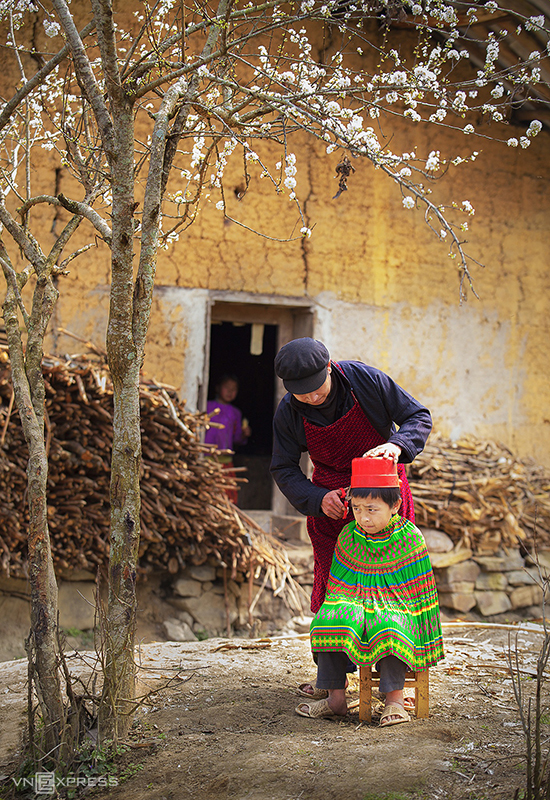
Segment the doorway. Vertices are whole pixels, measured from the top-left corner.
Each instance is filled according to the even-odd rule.
[[[239,386],[238,394],[233,404],[239,408],[251,429],[251,434],[246,444],[236,447],[233,461],[236,467],[246,467],[245,477],[248,483],[241,483],[238,505],[244,509],[270,509],[272,492],[269,470],[272,440],[272,422],[274,410],[275,382],[273,363],[277,348],[277,325],[224,321],[212,321],[210,336],[210,361],[208,399],[214,399],[217,383],[222,375],[231,374],[237,378]]]
[[[208,396],[203,398],[201,405],[205,408],[207,399],[214,399],[216,382],[223,373],[233,373],[239,381],[239,391],[234,403],[248,421],[252,433],[246,445],[236,448],[233,463],[247,469],[240,477],[246,477],[247,481],[240,486],[238,505],[245,510],[272,511],[278,514],[296,513],[275,485],[269,471],[272,448],[272,420],[277,404],[285,392],[282,382],[275,376],[273,363],[278,349],[289,340],[303,336],[311,336],[313,331],[313,313],[309,302],[301,298],[278,298],[282,303],[275,305],[271,297],[222,292],[211,294],[208,355],[209,359],[203,386],[208,386]]]

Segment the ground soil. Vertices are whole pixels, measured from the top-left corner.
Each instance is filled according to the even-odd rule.
[[[108,789],[94,789],[90,795],[98,800],[164,800],[194,798],[205,800],[373,800],[380,797],[389,800],[513,800],[516,787],[524,786],[523,738],[506,659],[509,632],[496,626],[445,628],[446,659],[430,672],[430,717],[387,729],[360,723],[356,709],[341,721],[307,719],[295,714],[297,684],[315,675],[307,638],[259,640],[209,640],[193,643],[153,643],[141,647],[141,684],[156,690],[136,719],[128,749],[112,767],[118,785]],[[24,662],[0,663],[0,768],[8,776],[17,766],[26,697]],[[517,633],[524,691],[529,695],[535,684],[531,674],[543,639],[540,626],[529,625]],[[160,688],[169,676],[177,676],[167,689]],[[351,697],[357,697],[356,685],[352,682]]]

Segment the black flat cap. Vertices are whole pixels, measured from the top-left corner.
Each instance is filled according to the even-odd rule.
[[[325,382],[327,375],[327,369],[330,359],[329,351],[323,343],[308,337],[293,340],[284,345],[276,355],[274,364],[276,373],[283,381],[285,388],[292,394],[306,394],[316,390]]]

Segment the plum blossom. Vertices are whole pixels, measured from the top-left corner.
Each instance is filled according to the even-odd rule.
[[[407,209],[411,209],[415,207],[415,201],[413,197],[411,196],[405,196],[402,201],[403,207]]]
[[[431,151],[426,161],[426,170],[431,171],[435,171],[439,168],[440,164],[440,151]]]
[[[544,15],[530,16],[525,22],[525,28],[530,31],[535,31],[544,29],[545,19]]]
[[[61,27],[59,23],[53,20],[48,19],[44,19],[43,24],[45,32],[48,37],[52,38],[56,36],[60,33]]]

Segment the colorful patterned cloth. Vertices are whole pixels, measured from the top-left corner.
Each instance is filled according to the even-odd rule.
[[[353,662],[360,664],[375,664],[385,656],[394,655],[413,669],[424,670],[444,657],[436,586],[424,538],[414,524],[396,513],[387,527],[377,534],[367,534],[353,521],[341,531],[335,550],[324,602],[311,624],[310,633],[312,652],[344,650]]]

